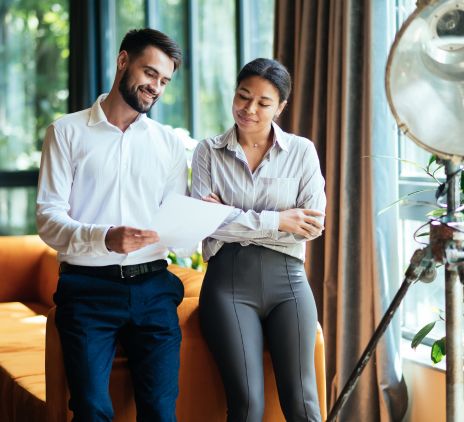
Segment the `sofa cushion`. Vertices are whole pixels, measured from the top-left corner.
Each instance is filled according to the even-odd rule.
[[[0,411],[0,421],[45,421],[45,338],[46,316],[38,315],[22,303],[16,302],[9,303],[0,303],[0,324],[1,330],[0,355]]]

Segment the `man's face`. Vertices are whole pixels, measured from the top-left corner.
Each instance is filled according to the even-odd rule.
[[[167,85],[170,81],[174,70],[174,62],[162,51],[154,47],[147,47],[140,56],[130,59],[125,52],[121,52],[118,60],[122,60],[122,64],[125,68],[119,84],[119,91],[125,102],[136,111],[140,113],[147,113],[163,93]]]

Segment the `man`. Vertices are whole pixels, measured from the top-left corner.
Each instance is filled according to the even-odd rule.
[[[91,108],[61,117],[48,128],[42,154],[37,203],[37,225],[41,238],[59,252],[60,276],[54,299],[57,305],[56,322],[60,335],[71,398],[69,405],[76,422],[111,421],[114,415],[108,390],[109,378],[117,340],[121,343],[128,357],[134,388],[138,421],[175,421],[175,402],[178,391],[179,350],[181,337],[176,308],[183,298],[183,283],[166,269],[167,250],[158,244],[159,237],[153,229],[155,212],[167,194],[174,192],[186,194],[187,170],[183,144],[174,133],[145,115],[161,96],[181,61],[181,52],[177,44],[161,32],[150,29],[128,31],[122,42],[117,60],[116,76],[110,93],[101,95]]]

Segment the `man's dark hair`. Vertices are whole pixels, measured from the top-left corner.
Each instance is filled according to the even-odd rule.
[[[181,64],[182,58],[182,53],[178,44],[173,40],[162,32],[149,28],[145,28],[143,29],[134,29],[127,32],[121,43],[120,52],[124,50],[126,51],[131,59],[140,56],[145,48],[149,46],[156,47],[165,53],[174,63],[174,70],[178,69]]]
[[[258,76],[268,81],[278,90],[280,102],[287,100],[290,94],[292,86],[291,76],[285,66],[275,60],[263,58],[257,58],[245,65],[240,71],[237,77],[236,83],[237,87],[244,80],[253,76]]]

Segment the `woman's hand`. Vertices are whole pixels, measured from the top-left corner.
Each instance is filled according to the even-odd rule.
[[[214,194],[215,193],[210,193],[209,195],[202,197],[202,201],[203,199],[204,201],[218,204],[223,204],[223,203],[218,195]]]
[[[296,234],[308,238],[313,238],[321,235],[325,227],[314,217],[320,217],[326,215],[320,211],[309,209],[303,209],[295,208],[279,212],[279,230],[285,232]]]

